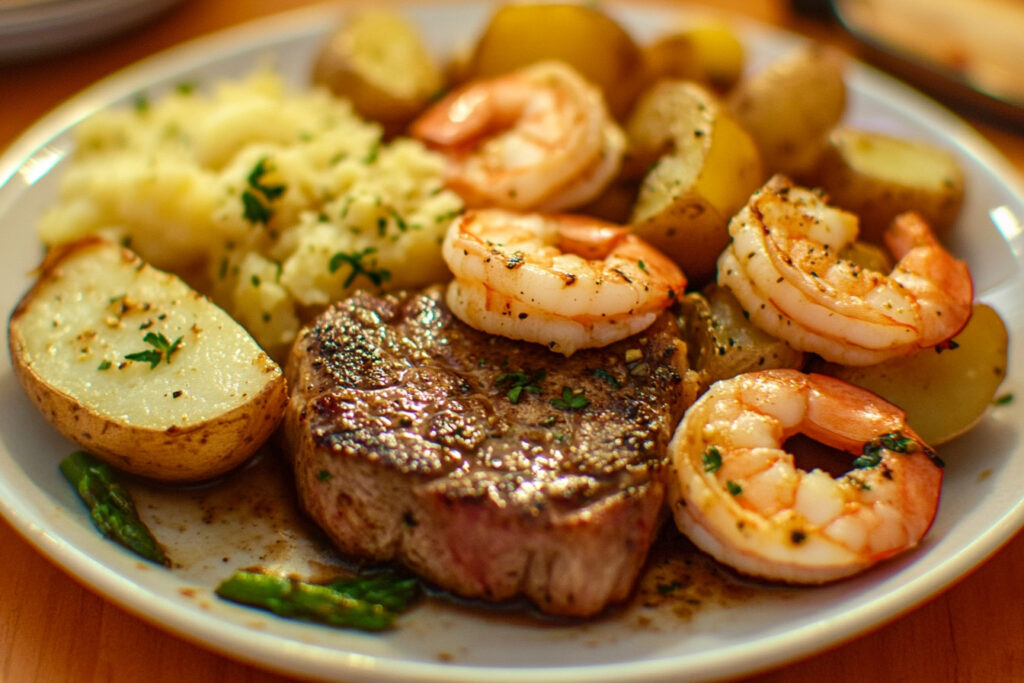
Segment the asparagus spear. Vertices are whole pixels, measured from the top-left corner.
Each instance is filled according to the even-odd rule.
[[[144,523],[140,520],[129,492],[115,480],[112,469],[83,451],[76,451],[62,461],[59,466],[60,470],[76,490],[89,509],[90,515],[95,525],[102,533],[146,559],[168,567],[170,563],[163,550]]]
[[[402,577],[390,572],[383,573],[349,579],[342,579],[334,581],[328,584],[330,588],[353,598],[381,604],[388,609],[398,612],[407,608],[419,597],[421,586],[417,578],[411,577]]]
[[[239,571],[218,586],[215,593],[228,600],[266,609],[280,616],[315,621],[338,627],[348,627],[366,630],[382,630],[391,626],[399,610],[408,606],[419,593],[417,579],[398,579],[394,577],[375,577],[338,581],[328,584],[315,584],[284,577],[246,571]]]

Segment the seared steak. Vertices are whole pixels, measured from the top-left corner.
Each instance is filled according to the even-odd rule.
[[[435,287],[423,292],[376,296],[362,292],[332,307],[301,333],[287,365],[291,398],[285,430],[302,504],[345,553],[380,560],[397,560],[430,581],[461,596],[499,601],[524,594],[546,613],[590,616],[629,594],[663,517],[665,447],[684,408],[685,353],[673,315],[665,314],[643,334],[605,348],[579,352],[567,359],[540,346],[487,335],[454,318],[443,303],[443,288]]]

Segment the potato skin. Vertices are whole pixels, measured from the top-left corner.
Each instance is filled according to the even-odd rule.
[[[634,174],[638,168],[654,167],[644,177],[630,221],[634,231],[676,261],[683,269],[691,283],[700,285],[714,276],[718,256],[728,241],[728,222],[760,184],[762,173],[759,155],[753,141],[709,90],[693,82],[665,80],[642,95],[626,126],[630,146],[628,165]]]
[[[1008,336],[1005,325],[996,311],[983,303],[975,303],[972,316],[966,327],[955,337],[956,347],[939,352],[934,349],[925,349],[910,357],[894,359],[874,366],[848,367],[824,362],[813,370],[845,380],[873,391],[906,411],[908,424],[931,446],[938,446],[966,432],[980,420],[991,403],[1006,373]]]
[[[730,96],[730,107],[742,126],[750,133],[760,151],[766,175],[781,173],[803,181],[812,173],[825,150],[830,132],[839,122],[845,109],[846,99],[842,57],[835,51],[817,45],[791,51],[769,65],[762,71],[742,80]]]
[[[896,216],[907,211],[917,211],[939,235],[947,231],[958,217],[964,194],[964,178],[962,169],[952,154],[935,146],[880,133],[841,127],[833,131],[815,174],[814,183],[825,189],[834,204],[859,215],[861,228],[860,235],[865,240],[880,243],[882,234]]]
[[[89,404],[62,388],[63,378],[40,374],[32,349],[42,342],[26,337],[26,329],[34,329],[28,321],[36,305],[55,292],[68,295],[69,302],[81,283],[68,276],[65,268],[70,261],[89,258],[98,251],[106,255],[117,254],[120,260],[114,267],[178,283],[170,305],[187,308],[197,306],[216,307],[173,277],[149,267],[133,254],[99,238],[90,237],[52,250],[41,265],[39,279],[18,303],[8,322],[8,344],[14,372],[30,400],[47,420],[63,435],[106,462],[127,472],[167,482],[191,482],[215,477],[232,469],[252,455],[271,435],[282,417],[287,401],[287,391],[282,370],[263,353],[247,360],[262,379],[259,391],[231,409],[213,412],[208,418],[183,425],[175,424],[156,426],[134,423],[112,416],[99,405]],[[200,318],[196,324],[209,323],[210,318]]]
[[[203,423],[183,428],[152,429],[113,420],[54,387],[25,364],[15,362],[14,367],[16,376],[34,405],[60,433],[100,459],[121,470],[145,477],[171,483],[188,483],[213,478],[233,469],[248,459],[274,433],[287,402],[287,393],[283,377],[267,387],[248,404]],[[22,344],[11,336],[12,359],[22,352]]]

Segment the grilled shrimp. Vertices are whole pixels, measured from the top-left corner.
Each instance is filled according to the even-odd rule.
[[[451,223],[441,250],[454,278],[447,291],[447,303],[454,314],[469,325],[492,334],[539,343],[567,356],[582,348],[605,346],[644,330],[685,289],[685,276],[673,262],[624,227],[583,216],[522,213],[493,209],[468,211]]]
[[[889,275],[865,269],[839,257],[839,251],[857,237],[858,223],[854,215],[827,205],[816,192],[795,186],[778,175],[751,197],[748,205],[731,220],[729,230],[732,240],[718,260],[718,283],[730,287],[755,324],[800,350],[814,352],[828,360],[847,365],[870,365],[937,345],[953,337],[967,324],[972,308],[973,288],[968,267],[945,251],[922,218],[910,212],[897,218],[885,234],[885,242],[899,262]]]
[[[471,82],[439,101],[411,125],[411,134],[447,157],[446,183],[471,207],[548,211],[559,211],[583,205],[592,199],[617,175],[625,147],[625,135],[610,117],[600,92],[564,63],[548,60],[499,77]]]
[[[929,529],[938,506],[942,478],[941,462],[907,425],[903,411],[870,392],[834,378],[785,369],[749,373],[716,383],[689,409],[668,446],[673,466],[673,511],[678,528],[697,545],[721,561],[751,575],[794,583],[818,583],[845,577],[915,545]],[[820,469],[805,471],[796,467],[793,456],[782,448],[786,439],[800,432],[828,446],[857,455],[851,470],[836,480]]]

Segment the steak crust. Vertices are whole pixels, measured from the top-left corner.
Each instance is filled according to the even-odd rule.
[[[692,393],[682,379],[687,359],[674,315],[666,313],[644,333],[602,349],[583,350],[566,359],[541,346],[487,335],[456,320],[444,304],[442,286],[420,292],[379,295],[358,293],[330,308],[300,333],[286,367],[291,396],[285,420],[285,436],[302,505],[345,554],[381,561],[398,561],[435,584],[460,596],[496,601],[525,596],[546,613],[587,617],[628,596],[664,516],[666,445]]]

